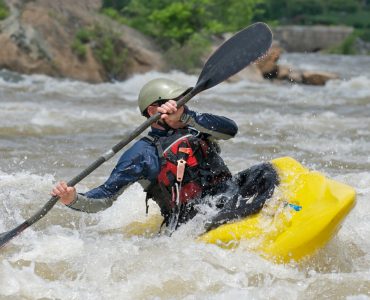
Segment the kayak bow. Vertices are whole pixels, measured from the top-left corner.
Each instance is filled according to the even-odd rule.
[[[355,192],[352,187],[327,178],[319,172],[310,171],[290,157],[283,157],[271,161],[279,175],[280,183],[272,199],[267,202],[261,212],[241,220],[223,225],[202,235],[199,239],[204,242],[216,244],[225,247],[231,247],[236,245],[242,240],[247,240],[251,250],[259,252],[266,258],[279,262],[288,262],[292,260],[298,261],[302,258],[312,254],[326,244],[333,236],[346,216],[355,205]],[[273,214],[268,212],[274,210]]]

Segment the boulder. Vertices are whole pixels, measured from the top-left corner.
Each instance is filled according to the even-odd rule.
[[[259,69],[265,78],[275,78],[277,75],[278,67],[277,63],[283,51],[278,42],[274,41],[272,45],[267,54],[257,61],[256,65]]]
[[[323,26],[319,25],[313,26],[304,26],[292,25],[290,26],[280,26],[273,28],[274,38],[275,39],[280,42],[281,46],[288,52],[314,52],[331,48],[340,44],[355,30],[351,27],[343,26]]]
[[[327,81],[340,78],[337,74],[336,74],[328,72],[316,71],[303,71],[302,74],[302,83],[306,84],[315,85],[325,85]]]
[[[256,82],[261,82],[265,79],[264,78],[262,73],[256,64],[252,64],[250,65],[231,77],[226,81],[231,82],[236,82],[240,81],[245,80]]]
[[[293,83],[303,83],[303,81],[302,72],[300,72],[302,71],[292,70],[289,75],[288,80]]]
[[[290,66],[282,65],[278,65],[277,79],[282,80],[288,80],[292,71],[291,67]]]
[[[319,71],[310,71],[294,70],[291,66],[283,65],[279,65],[278,68],[277,79],[282,80],[287,80],[294,83],[301,83],[311,85],[324,85],[328,80],[337,79],[340,77],[336,74],[327,72]]]
[[[94,43],[88,43],[84,46],[86,50],[83,59],[73,51],[73,43],[76,39],[76,33],[83,28],[105,28],[113,32],[117,38],[115,46],[128,54],[120,67],[124,71],[117,74],[117,79],[122,79],[135,73],[145,72],[153,69],[164,70],[166,66],[159,50],[153,42],[142,34],[124,25],[119,24],[98,13],[101,6],[101,0],[81,0],[77,1],[71,0],[56,1],[42,0],[27,1],[17,0],[5,0],[10,9],[11,15],[0,23],[0,67],[25,74],[40,73],[57,77],[64,77],[91,82],[103,82],[111,79],[109,72],[104,64],[94,54]]]
[[[281,80],[285,80],[289,81],[293,83],[302,83],[302,72],[298,70],[293,70],[291,66],[283,65],[278,65],[277,78],[277,79]]]

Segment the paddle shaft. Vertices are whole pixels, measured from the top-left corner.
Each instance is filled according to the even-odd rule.
[[[178,107],[182,106],[199,93],[216,85],[238,72],[249,64],[265,54],[271,45],[272,39],[271,31],[265,23],[256,23],[240,31],[218,48],[210,57],[205,64],[194,88],[177,102]],[[152,124],[160,119],[160,113],[157,113],[146,120],[143,124],[101,156],[78,175],[71,179],[67,184],[69,186],[74,186],[105,162],[111,158],[124,147],[138,136]],[[46,215],[58,201],[60,197],[52,196],[43,207],[27,220],[15,228],[7,232],[0,234],[0,249],[14,237]]]
[[[156,113],[144,122],[127,136],[114,146],[108,151],[102,155],[81,172],[66,183],[70,187],[74,186],[85,178],[104,163],[110,159],[124,147],[136,138],[152,124],[160,119],[161,115],[160,113]],[[53,207],[59,200],[59,196],[52,196],[47,202],[41,209],[28,219],[14,229],[8,232],[4,233],[0,235],[0,239],[5,241],[0,245],[1,249],[6,243],[19,234],[24,230],[32,225],[45,216]],[[177,102],[177,106],[180,107],[186,103],[202,90],[201,88],[196,88],[200,85],[198,85],[194,88]]]

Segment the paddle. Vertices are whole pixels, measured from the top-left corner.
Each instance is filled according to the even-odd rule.
[[[224,43],[213,53],[205,64],[196,84],[194,88],[182,98],[178,102],[178,107],[182,106],[199,93],[216,85],[225,80],[265,54],[271,45],[272,39],[272,34],[268,26],[263,23],[255,23],[239,32]],[[110,150],[104,154],[95,161],[79,174],[67,183],[68,186],[74,186],[109,159],[138,136],[153,123],[160,119],[160,112],[149,118]],[[43,207],[27,220],[15,228],[7,232],[0,234],[0,248],[33,224],[45,216],[58,201],[59,197],[53,196]]]

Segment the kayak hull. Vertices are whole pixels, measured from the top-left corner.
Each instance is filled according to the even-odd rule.
[[[272,201],[268,200],[265,206],[273,206],[268,209],[263,208],[261,212],[241,220],[223,225],[204,234],[199,239],[204,242],[216,244],[225,247],[233,247],[243,240],[247,241],[249,248],[267,258],[279,262],[288,262],[292,260],[298,261],[304,257],[311,255],[326,244],[333,236],[346,216],[355,205],[355,192],[353,188],[344,184],[327,178],[321,173],[309,170],[290,157],[283,157],[270,161],[279,175],[280,182],[275,192]]]

